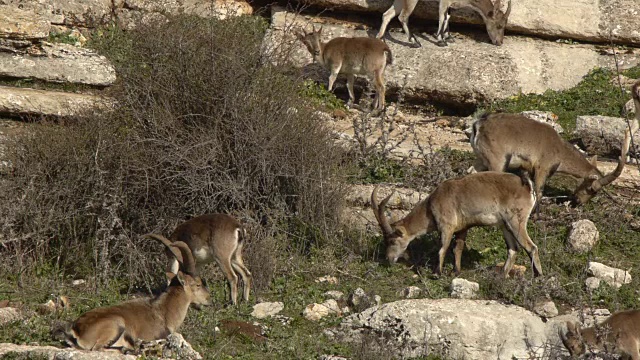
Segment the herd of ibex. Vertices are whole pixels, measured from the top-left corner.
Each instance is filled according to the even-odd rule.
[[[502,273],[507,278],[514,264],[518,248],[522,247],[530,257],[533,273],[538,276],[543,274],[538,248],[527,233],[527,223],[532,212],[542,197],[545,181],[556,172],[572,175],[582,181],[574,192],[573,205],[582,205],[622,174],[632,135],[638,128],[640,117],[640,80],[631,88],[636,110],[636,120],[625,132],[618,164],[611,173],[604,174],[597,168],[595,158],[588,160],[568,142],[562,139],[550,125],[520,115],[501,113],[484,115],[473,123],[470,142],[477,159],[474,169],[478,172],[456,179],[446,180],[402,219],[391,223],[384,211],[393,193],[379,202],[377,185],[371,195],[371,206],[386,242],[386,256],[389,263],[408,257],[407,246],[417,237],[431,231],[439,231],[441,245],[436,273],[442,274],[445,256],[454,237],[455,272],[460,274],[462,254],[468,229],[478,226],[498,226],[502,230],[507,248],[507,258]],[[245,227],[233,217],[223,214],[210,214],[194,218],[179,225],[168,238],[157,234],[146,234],[145,238],[154,239],[164,245],[169,261],[167,272],[168,285],[164,292],[153,298],[136,299],[119,305],[91,310],[73,322],[57,329],[55,335],[74,347],[87,350],[135,350],[141,342],[164,338],[178,329],[184,320],[189,308],[210,305],[209,289],[199,275],[201,266],[214,260],[218,264],[229,283],[231,304],[238,304],[239,274],[243,284],[242,298],[248,302],[253,277],[243,262],[242,253],[247,237]],[[380,111],[385,105],[384,69],[393,62],[390,48],[381,40],[391,19],[398,15],[409,41],[421,46],[408,27],[408,20],[418,0],[396,0],[384,14],[381,28],[376,38],[335,38],[325,43],[322,39],[322,28],[308,33],[296,29],[295,35],[307,48],[317,62],[331,70],[328,90],[332,89],[338,73],[346,73],[350,105],[355,101],[353,87],[355,74],[373,74],[377,95],[373,106]],[[609,330],[606,337],[597,336],[595,328],[580,329],[575,323],[568,323],[566,333],[561,333],[562,341],[572,355],[580,355],[588,348],[602,348],[606,343],[615,344],[619,351],[635,360],[640,360],[640,310],[617,312],[601,325]],[[496,45],[502,45],[506,24],[512,8],[511,0],[505,4],[500,0],[440,0],[437,39],[442,46],[449,37],[449,9],[453,6],[467,6],[476,10],[484,19],[491,41]]]

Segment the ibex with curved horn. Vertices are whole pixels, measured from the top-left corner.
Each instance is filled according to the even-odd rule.
[[[507,10],[503,10],[503,4],[501,0],[440,0],[439,5],[439,26],[436,35],[438,43],[442,45],[446,45],[446,40],[451,38],[449,31],[450,7],[471,7],[481,15],[485,23],[487,31],[491,40],[494,45],[502,45],[504,37],[504,32],[512,7],[512,1],[508,0]],[[395,0],[393,4],[383,15],[382,24],[376,38],[382,38],[386,31],[388,24],[394,17],[399,15],[399,19],[410,43],[412,42],[417,46],[421,46],[416,37],[412,35],[408,27],[408,20],[419,0]]]
[[[128,350],[135,350],[138,341],[151,341],[164,338],[178,330],[185,318],[190,305],[194,304],[198,308],[203,305],[210,305],[209,292],[205,285],[198,275],[193,257],[189,248],[185,243],[160,240],[167,248],[172,257],[178,260],[180,269],[175,276],[172,272],[167,274],[171,282],[165,291],[155,298],[136,299],[114,306],[95,309],[84,314],[64,329],[60,329],[53,333],[55,337],[61,336],[71,346],[85,350],[119,350],[124,352]]]
[[[161,235],[155,234],[148,234],[144,236],[164,241],[186,243],[192,252],[198,269],[202,266],[214,260],[218,263],[231,288],[231,304],[237,305],[238,279],[236,272],[242,277],[244,285],[243,292],[243,297],[245,301],[249,300],[252,276],[244,264],[242,253],[246,237],[246,231],[240,222],[230,215],[224,214],[206,214],[191,219],[177,226],[168,239]],[[178,268],[178,263],[175,258],[170,258],[169,271],[177,274]]]
[[[573,204],[578,205],[586,203],[605,186],[611,183],[620,176],[623,170],[630,144],[631,134],[638,127],[635,122],[631,130],[627,129],[621,148],[621,155],[616,168],[610,174],[604,174],[597,168],[596,155],[589,161],[572,145],[561,138],[549,124],[539,122],[518,114],[497,113],[484,116],[473,124],[470,141],[473,149],[478,158],[474,166],[477,171],[504,171],[508,169],[524,169],[533,175],[535,190],[539,199],[542,195],[541,191],[546,179],[557,172],[567,174],[583,180],[574,192]],[[638,96],[638,84],[636,84],[634,96]]]
[[[443,182],[424,200],[417,205],[405,218],[390,224],[385,214],[385,206],[393,194],[378,203],[377,198],[378,187],[374,188],[371,197],[371,202],[373,210],[387,244],[386,254],[389,261],[394,264],[400,256],[406,256],[407,245],[416,237],[432,231],[439,231],[441,236],[441,248],[439,252],[439,260],[438,273],[442,273],[444,260],[453,236],[457,239],[454,251],[456,274],[461,272],[461,257],[468,229],[477,226],[501,226],[508,250],[508,257],[503,269],[506,278],[513,267],[519,245],[526,250],[532,262],[535,275],[543,275],[538,253],[538,249],[527,234],[527,221],[535,203],[532,184],[524,171],[521,176],[508,173],[494,172],[483,172],[456,179],[451,179]]]

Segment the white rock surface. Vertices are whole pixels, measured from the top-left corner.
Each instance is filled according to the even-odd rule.
[[[605,282],[611,286],[616,288],[620,288],[624,284],[631,283],[632,279],[631,274],[627,271],[607,266],[603,264],[596,262],[588,262],[588,270],[590,274],[599,279]]]
[[[456,278],[452,280],[451,287],[451,297],[461,299],[472,299],[476,297],[479,290],[479,283],[469,281],[465,279],[460,278]]]
[[[568,238],[568,242],[573,250],[581,253],[590,251],[595,246],[599,239],[599,233],[595,224],[591,220],[583,219],[572,223]]]
[[[281,312],[284,308],[284,302],[262,302],[264,303],[259,303],[253,306],[253,310],[251,316],[261,319],[273,316]]]

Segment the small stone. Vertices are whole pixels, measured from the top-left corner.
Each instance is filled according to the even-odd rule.
[[[281,302],[263,302],[253,306],[253,310],[251,314],[254,317],[261,319],[273,316],[281,312],[284,308],[284,304]]]
[[[535,313],[541,316],[546,318],[550,318],[554,317],[558,315],[558,311],[556,307],[554,302],[549,300],[539,302],[534,306],[533,310]]]
[[[571,247],[574,251],[583,253],[590,251],[597,242],[599,238],[599,234],[598,230],[593,222],[587,219],[583,219],[573,223],[570,231],[568,241]]]
[[[419,287],[414,286],[410,286],[405,288],[399,294],[405,298],[410,299],[419,297],[421,295],[422,291]]]
[[[84,284],[87,282],[83,279],[75,279],[77,280],[73,280],[72,283],[73,286],[79,286]]]
[[[587,290],[592,291],[598,289],[601,283],[601,280],[595,277],[588,277],[585,281],[585,283]]]
[[[341,356],[333,355],[328,355],[324,354],[319,357],[319,360],[347,360],[349,359]]]
[[[381,298],[377,295],[371,296],[366,293],[362,288],[358,288],[349,296],[348,303],[352,307],[354,311],[359,312],[364,310],[373,306],[379,305],[381,302]]]
[[[330,298],[338,301],[344,298],[344,293],[340,291],[332,290],[331,290],[326,292],[322,295],[326,298]]]
[[[471,299],[476,298],[477,294],[479,290],[479,284],[474,282],[469,281],[465,279],[459,278],[455,278],[452,282],[451,287],[452,291],[451,292],[451,297],[455,298],[464,299]]]
[[[527,269],[526,266],[514,264],[512,268],[509,272],[509,277],[516,278],[523,278],[525,275]],[[504,266],[504,262],[500,262],[502,263],[498,263],[494,269],[497,273],[501,274],[503,272]]]
[[[303,312],[303,316],[307,319],[313,321],[317,321],[331,314],[336,314],[341,315],[341,310],[337,303],[334,299],[330,299],[321,304],[315,303],[307,305]]]
[[[630,272],[619,269],[610,267],[600,263],[594,262],[588,262],[588,270],[590,274],[601,280],[606,282],[609,285],[616,288],[620,288],[624,284],[631,283],[632,279]]]
[[[338,284],[338,280],[336,277],[328,275],[326,275],[315,280],[316,283],[323,283],[334,284],[334,285]]]

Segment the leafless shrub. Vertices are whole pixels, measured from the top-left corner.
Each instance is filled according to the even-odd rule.
[[[343,197],[341,166],[343,155],[309,101],[300,96],[300,81],[265,63],[261,45],[266,25],[260,18],[246,17],[223,20],[209,20],[193,17],[179,17],[161,25],[141,25],[128,34],[111,28],[93,44],[111,59],[118,70],[119,84],[110,91],[120,105],[112,112],[78,117],[64,126],[41,124],[31,134],[17,138],[7,151],[14,168],[2,184],[3,201],[0,212],[5,220],[2,231],[6,239],[19,239],[0,249],[2,256],[18,257],[24,261],[20,271],[44,266],[74,274],[94,275],[102,285],[110,278],[126,275],[130,281],[140,281],[163,256],[157,246],[139,241],[139,234],[150,232],[169,233],[180,222],[195,215],[210,212],[231,212],[249,226],[250,238],[246,260],[256,279],[257,287],[266,286],[277,269],[278,260],[289,250],[308,251],[309,247],[322,246],[332,239]],[[304,239],[303,247],[296,243],[277,243],[288,237],[274,237],[276,233]]]

